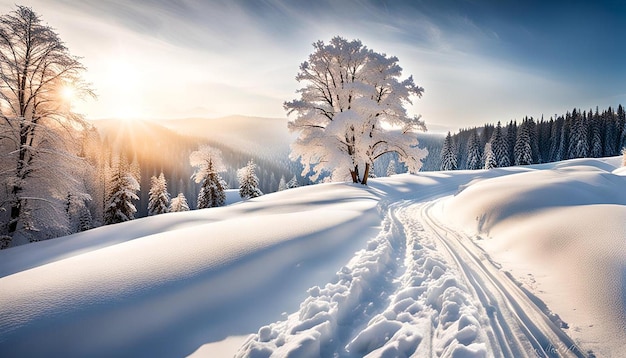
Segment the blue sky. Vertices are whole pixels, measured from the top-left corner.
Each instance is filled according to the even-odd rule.
[[[584,109],[626,104],[626,1],[500,1],[458,0],[387,1],[361,0],[331,1],[232,0],[214,1],[151,0],[143,1],[110,0],[33,0],[21,3],[33,8],[49,24],[57,30],[74,55],[81,56],[88,69],[86,76],[98,94],[98,100],[76,105],[76,109],[93,118],[120,116],[145,118],[212,117],[234,114],[270,117],[285,117],[282,102],[295,98],[298,84],[294,79],[299,65],[312,50],[311,43],[338,35],[351,39],[357,38],[373,50],[397,56],[406,76],[412,74],[416,82],[425,88],[425,94],[408,109],[411,114],[421,114],[434,130],[442,126],[453,129],[530,116],[549,116],[579,107]],[[0,0],[0,10],[3,14],[12,9],[14,1]]]

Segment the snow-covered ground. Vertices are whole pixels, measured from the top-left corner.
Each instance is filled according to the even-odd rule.
[[[434,357],[547,356],[617,356],[626,349],[626,197],[624,172],[616,168],[620,158],[600,160],[576,160],[537,166],[479,171],[436,172],[371,180],[370,187],[348,184],[325,184],[288,190],[222,208],[167,214],[96,229],[88,232],[0,251],[0,352],[9,356],[198,356],[366,356],[430,356]]]

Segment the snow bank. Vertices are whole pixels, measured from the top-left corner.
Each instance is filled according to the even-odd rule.
[[[608,160],[581,159],[546,165],[540,170],[483,180],[467,186],[457,195],[444,202],[444,219],[472,235],[476,235],[479,244],[497,262],[529,290],[546,303],[549,308],[560,316],[568,333],[584,347],[589,347],[599,356],[610,356],[626,350],[626,192],[626,178],[612,173],[615,169],[615,157]]]
[[[282,311],[295,309],[305,295],[306,288],[329,281],[335,271],[353,255],[375,231],[380,222],[376,197],[357,186],[332,184],[290,190],[227,207],[190,212],[166,214],[45,242],[0,251],[0,259],[5,276],[0,279],[0,351],[9,356],[179,356],[191,353],[205,342],[248,333],[266,322],[279,319]]]

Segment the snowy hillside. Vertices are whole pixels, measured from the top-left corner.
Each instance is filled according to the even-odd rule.
[[[626,319],[626,208],[626,179],[616,167],[620,158],[600,160],[576,160],[537,166],[475,171],[435,172],[371,180],[369,187],[350,184],[326,184],[291,189],[221,208],[166,214],[0,251],[0,351],[9,356],[228,356],[384,356],[480,357],[493,356],[617,356],[624,350]]]

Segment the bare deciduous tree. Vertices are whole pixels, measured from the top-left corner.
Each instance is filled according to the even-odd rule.
[[[54,230],[65,230],[63,203],[68,194],[84,193],[85,189],[80,177],[80,169],[76,137],[89,125],[79,116],[73,113],[66,93],[71,90],[76,98],[94,94],[81,77],[84,68],[77,57],[72,56],[55,31],[41,21],[40,17],[30,8],[18,5],[16,10],[0,17],[0,171],[3,189],[0,195],[3,224],[0,233],[11,237],[20,232],[32,240],[46,238],[35,233],[47,232],[50,236]]]

